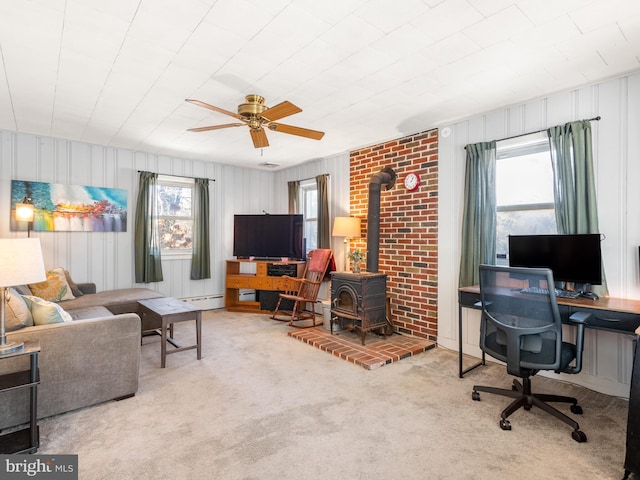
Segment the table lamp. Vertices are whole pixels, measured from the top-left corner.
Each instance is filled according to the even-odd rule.
[[[347,258],[348,242],[350,238],[361,238],[361,219],[354,217],[336,217],[333,224],[332,236],[339,237],[344,237],[344,270],[347,271]]]
[[[8,288],[14,286],[41,282],[46,280],[46,276],[39,238],[21,238],[19,239],[0,239],[0,292],[1,296],[0,309],[0,355],[15,351],[23,348],[24,343],[7,343],[5,324],[5,311],[8,298]]]

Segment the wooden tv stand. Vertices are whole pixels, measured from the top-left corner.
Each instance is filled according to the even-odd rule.
[[[306,261],[255,260],[245,260],[226,260],[226,279],[225,306],[228,311],[237,312],[262,313],[272,313],[267,310],[261,310],[259,301],[240,301],[239,296],[240,289],[267,290],[274,291],[283,290],[283,281],[281,277],[268,275],[270,265],[287,265],[291,264],[296,265],[296,277],[302,277]],[[255,273],[241,273],[241,264],[248,264],[255,265]]]

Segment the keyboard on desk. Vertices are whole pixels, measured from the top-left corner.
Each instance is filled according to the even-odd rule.
[[[581,294],[577,291],[565,290],[559,289],[555,289],[556,297],[560,298],[577,299]],[[529,294],[548,295],[550,291],[546,288],[536,287],[528,287],[520,290],[521,293]]]

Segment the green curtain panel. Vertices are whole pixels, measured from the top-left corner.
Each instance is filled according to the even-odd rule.
[[[300,181],[288,181],[288,202],[289,214],[298,214],[300,209],[299,204],[299,197]]]
[[[466,145],[466,156],[465,193],[462,229],[462,239],[459,282],[460,287],[479,284],[479,264],[495,264],[496,254],[496,200],[495,187],[496,165],[496,141]]]
[[[599,233],[592,143],[591,123],[588,119],[549,128],[547,132],[549,138],[552,164],[554,175],[554,195],[557,229],[559,234],[576,234]],[[608,295],[603,266],[602,279],[602,285],[593,287],[594,292],[601,296]]]
[[[331,240],[329,210],[328,191],[329,175],[325,174],[316,177],[316,181],[318,198],[318,248],[327,249],[331,248]]]
[[[139,189],[136,207],[135,220],[134,246],[135,258],[135,277],[136,283],[146,283],[163,281],[159,232],[157,221],[157,205],[156,196],[157,174],[150,172],[140,172],[139,183]]]
[[[194,184],[193,212],[194,216],[192,257],[191,268],[191,279],[195,280],[211,278],[210,241],[210,234],[209,217],[210,213],[209,194],[209,179],[197,178]]]

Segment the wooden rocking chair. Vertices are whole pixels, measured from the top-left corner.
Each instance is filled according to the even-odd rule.
[[[303,276],[299,278],[285,276],[281,277],[285,282],[284,291],[279,294],[278,302],[271,318],[278,321],[289,321],[290,326],[298,328],[310,328],[322,324],[322,319],[316,325],[316,317],[315,306],[319,289],[333,257],[331,249],[317,249],[310,252]],[[291,310],[279,310],[283,300],[293,302]],[[306,310],[307,301],[311,306],[311,311]],[[282,318],[277,315],[286,315],[286,318]],[[300,325],[301,321],[307,321]]]

